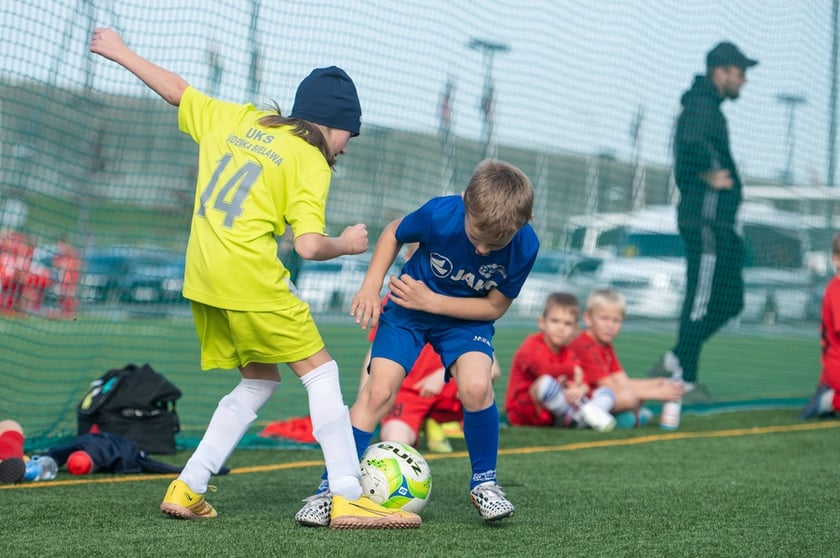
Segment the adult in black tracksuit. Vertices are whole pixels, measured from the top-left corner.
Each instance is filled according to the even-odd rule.
[[[748,58],[732,43],[723,42],[707,53],[707,74],[696,76],[690,89],[681,97],[682,111],[677,121],[674,148],[676,181],[680,194],[678,206],[678,227],[685,246],[687,265],[687,281],[677,344],[663,359],[665,370],[675,376],[682,374],[687,391],[693,388],[697,377],[699,357],[703,344],[730,319],[742,311],[744,294],[742,274],[744,255],[743,244],[735,228],[736,214],[742,198],[742,186],[730,149],[727,123],[720,107],[724,100],[737,98],[741,87],[746,81],[745,70],[758,62]]]

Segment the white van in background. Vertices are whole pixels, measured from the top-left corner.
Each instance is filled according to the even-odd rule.
[[[613,257],[624,235],[625,226],[634,218],[630,212],[604,212],[585,215],[573,216],[568,219],[564,232],[564,249],[571,252],[578,252],[583,255],[597,257]]]
[[[774,323],[779,320],[796,321],[807,319],[812,278],[805,262],[809,249],[807,231],[797,214],[777,210],[768,205],[746,202],[740,207],[738,227],[745,244],[746,258],[744,271],[745,293],[745,307],[739,319]],[[595,285],[612,287],[622,292],[627,299],[629,316],[666,319],[678,319],[685,291],[685,262],[683,245],[677,229],[675,206],[647,206],[629,214],[614,258],[604,259],[595,278]]]

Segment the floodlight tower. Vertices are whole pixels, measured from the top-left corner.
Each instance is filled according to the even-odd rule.
[[[783,181],[787,184],[793,184],[793,180],[794,176],[792,167],[795,141],[794,131],[795,111],[798,106],[806,102],[805,96],[783,93],[777,94],[777,100],[781,103],[787,105],[787,115],[788,119],[787,128],[787,157],[785,169],[783,172]]]
[[[471,49],[482,51],[484,66],[484,89],[481,101],[480,108],[483,115],[483,134],[485,149],[485,158],[495,156],[495,145],[493,137],[494,129],[495,95],[492,71],[495,53],[510,51],[510,47],[506,44],[474,38],[466,45]]]

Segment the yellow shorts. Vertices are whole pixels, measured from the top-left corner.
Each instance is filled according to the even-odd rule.
[[[325,347],[324,343],[309,310],[308,305],[300,301],[282,312],[257,312],[226,310],[191,301],[192,312],[201,348],[201,366],[203,370],[216,368],[235,369],[253,363],[273,364],[299,361],[312,356]]]

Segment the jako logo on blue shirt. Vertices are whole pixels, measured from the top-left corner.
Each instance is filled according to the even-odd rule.
[[[435,276],[444,279],[448,278],[453,281],[464,283],[477,292],[486,292],[498,285],[498,282],[491,280],[495,274],[501,275],[503,280],[506,276],[506,272],[504,268],[497,264],[482,266],[479,272],[484,278],[477,278],[475,274],[461,269],[455,271],[452,262],[446,257],[437,252],[430,255],[430,266]]]

